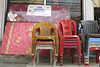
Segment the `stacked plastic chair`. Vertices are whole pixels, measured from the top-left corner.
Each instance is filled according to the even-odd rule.
[[[37,47],[40,45],[41,47],[43,47],[42,45],[44,45],[44,47],[48,46],[48,45],[53,45],[53,50],[55,51],[53,53],[54,53],[54,65],[56,65],[56,62],[57,62],[57,56],[58,56],[58,35],[57,35],[57,29],[56,29],[56,26],[53,23],[50,23],[50,22],[41,22],[36,24],[36,25],[34,26],[34,28],[33,28],[33,33],[32,33],[32,61],[33,61],[33,66],[35,64],[35,61],[34,60],[35,60],[35,54],[36,54]],[[39,45],[38,44],[39,44]],[[37,46],[38,45],[38,46]],[[52,46],[51,47],[52,47]],[[38,53],[38,52],[37,53]]]
[[[81,22],[83,26],[83,35],[82,35],[84,47],[84,62],[86,66],[89,65],[89,55],[91,50],[96,50],[96,62],[99,63],[99,56],[100,44],[100,40],[99,27],[96,21],[81,21]]]
[[[72,49],[72,61],[74,64],[74,58],[75,48],[79,49],[78,50],[79,62],[79,66],[81,63],[81,50],[80,39],[78,35],[75,33],[77,32],[76,29],[76,25],[75,21],[69,19],[67,20],[60,20],[58,23],[58,29],[60,40],[60,64],[62,67],[63,63],[63,59],[64,49],[68,48]]]

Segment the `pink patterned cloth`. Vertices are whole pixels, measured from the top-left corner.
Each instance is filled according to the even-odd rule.
[[[32,38],[32,34],[33,28],[36,23],[30,23],[24,22],[26,23],[20,22],[21,23],[18,22],[14,23],[10,22],[9,21],[6,25],[5,31],[2,43],[1,48],[1,52],[0,50],[1,54],[9,54],[14,55],[12,54],[17,55],[31,55],[31,50]],[[40,53],[40,55],[49,55],[48,51],[50,50],[48,50],[44,51],[46,50],[41,50]],[[56,23],[55,25],[57,25]]]

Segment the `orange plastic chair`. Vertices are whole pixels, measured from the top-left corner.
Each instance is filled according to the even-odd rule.
[[[60,20],[58,23],[58,31],[60,39],[60,64],[62,67],[63,61],[64,48],[68,48],[72,49],[72,53],[71,51],[72,55],[72,61],[74,64],[74,58],[75,48],[79,49],[78,50],[79,62],[79,66],[81,63],[81,48],[80,41],[79,37],[76,32],[77,32],[76,29],[76,25],[75,21],[69,19],[67,20]]]
[[[55,61],[57,62],[58,50],[58,38],[56,26],[52,23],[48,22],[39,22],[41,23],[37,23],[33,28],[32,37],[32,61],[34,61],[35,50],[36,44],[40,43],[39,44],[41,43],[42,44],[49,44],[47,43],[52,44],[53,44],[55,57]],[[54,43],[51,42],[52,40],[53,42]]]

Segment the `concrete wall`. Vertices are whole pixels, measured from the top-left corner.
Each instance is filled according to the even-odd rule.
[[[99,4],[99,8],[100,6],[100,0],[98,2]]]
[[[2,14],[3,10],[2,12],[3,5],[2,2],[4,1],[2,0],[0,0],[0,42],[2,38],[1,33],[2,35]]]
[[[94,20],[94,7],[92,6],[94,6],[92,1],[90,0],[83,0],[83,20]]]
[[[2,40],[3,36],[4,27],[5,15],[6,8],[7,4],[7,0],[0,0],[0,42]]]
[[[100,0],[93,0],[94,1],[94,3],[96,3],[94,4],[94,7],[100,7]],[[95,4],[96,4],[96,5]]]

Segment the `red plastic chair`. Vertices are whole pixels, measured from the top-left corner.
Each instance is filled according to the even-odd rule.
[[[81,63],[81,50],[80,39],[76,32],[77,32],[76,29],[76,25],[75,21],[69,19],[67,20],[63,19],[65,20],[60,20],[58,23],[58,31],[60,39],[60,64],[62,67],[63,63],[63,58],[64,48],[70,48],[71,49],[72,57],[72,63],[74,63],[74,58],[75,48],[79,49],[78,50],[79,62],[79,66]]]

